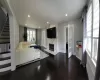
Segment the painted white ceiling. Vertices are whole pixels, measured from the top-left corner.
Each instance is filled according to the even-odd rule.
[[[24,25],[26,24],[30,27],[45,27],[47,25],[46,22],[49,21],[51,25],[52,24],[56,24],[60,22],[67,21],[77,18],[81,15],[81,12],[86,3],[87,0],[10,0],[10,3],[13,10],[15,14],[20,25]],[[65,15],[67,12],[68,16],[66,18]],[[30,18],[27,17],[29,13],[30,17],[31,16]]]

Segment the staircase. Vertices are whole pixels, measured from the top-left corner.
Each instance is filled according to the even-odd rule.
[[[9,16],[7,14],[7,18],[3,28],[2,29],[0,33],[0,43],[2,43],[9,42],[10,44],[10,38],[9,25]]]
[[[6,21],[0,33],[0,75],[2,75],[9,72],[11,69],[11,58],[10,45],[10,36],[9,23],[9,16],[7,15]]]

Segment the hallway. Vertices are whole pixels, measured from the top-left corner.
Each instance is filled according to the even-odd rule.
[[[15,71],[2,76],[0,76],[0,80],[88,80],[86,71],[81,65],[80,67],[80,63],[78,59],[74,56],[72,56],[69,60],[66,55],[67,54],[60,53],[58,54],[54,57],[50,56],[40,61],[24,66],[19,68]]]

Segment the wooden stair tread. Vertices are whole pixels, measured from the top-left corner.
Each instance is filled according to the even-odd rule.
[[[12,58],[11,57],[7,57],[5,58],[0,58],[0,62],[1,61],[7,60]]]
[[[0,36],[0,38],[10,38],[10,36]]]
[[[9,30],[5,30],[5,31],[3,29],[3,32],[7,32],[9,33]]]
[[[0,54],[9,54],[11,52],[9,51],[5,52],[1,52]]]
[[[3,36],[9,36],[11,34],[0,34]]]
[[[0,69],[5,68],[11,66],[11,63],[6,63],[8,64],[0,65]]]
[[[10,37],[0,37],[0,39],[10,39]]]
[[[9,71],[1,72],[0,71],[0,75],[5,75],[11,72],[11,70],[7,70]]]
[[[10,29],[8,28],[9,29],[5,28],[4,27],[3,31],[10,31]]]
[[[6,44],[11,42],[0,42],[0,44]]]

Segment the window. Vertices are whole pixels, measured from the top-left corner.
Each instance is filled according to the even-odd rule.
[[[93,37],[92,35],[93,39],[92,44],[93,44],[92,49],[93,50],[92,53],[92,57],[95,62],[97,61],[97,56],[98,50],[98,46],[99,32],[99,0],[93,0]]]
[[[35,43],[36,39],[36,30],[31,29],[27,29],[27,40],[28,42],[32,42]]]
[[[87,15],[86,28],[86,42],[87,42],[86,46],[86,50],[87,50],[89,55],[94,62],[98,61],[97,60],[98,46],[99,32],[99,0],[93,0],[93,4],[91,3],[88,9]]]
[[[92,35],[91,37],[92,27],[92,4],[91,4],[88,10],[87,15],[87,20],[86,27],[87,25],[86,30],[86,37],[87,39],[86,38],[87,41],[86,47],[87,46],[86,48],[90,56],[91,54],[91,39]]]

